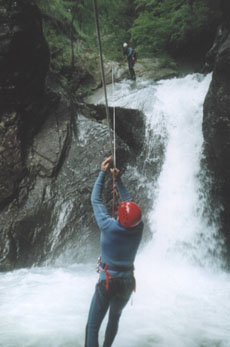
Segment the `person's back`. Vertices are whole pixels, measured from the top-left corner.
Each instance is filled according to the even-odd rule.
[[[141,220],[141,212],[138,206],[131,201],[131,197],[122,182],[119,176],[119,170],[112,169],[113,174],[117,175],[116,186],[122,202],[119,206],[118,211],[118,220],[114,219],[108,214],[107,210],[102,201],[102,191],[105,177],[105,173],[113,157],[110,157],[102,163],[101,170],[93,189],[91,200],[97,223],[101,231],[101,238],[100,242],[101,248],[100,275],[99,283],[97,283],[95,293],[91,303],[86,331],[86,336],[85,347],[98,347],[98,334],[101,323],[108,309],[110,309],[108,324],[107,325],[103,347],[110,347],[112,344],[117,332],[119,319],[123,309],[127,303],[134,288],[135,284],[135,279],[133,274],[134,268],[134,262],[138,247],[141,241],[143,229],[143,223]]]
[[[120,225],[118,221],[114,219],[110,225],[108,229],[101,230],[101,258],[104,263],[108,263],[108,265],[116,265],[129,266],[133,265],[135,257],[142,235],[143,224],[141,221],[136,227],[129,229],[125,228]]]

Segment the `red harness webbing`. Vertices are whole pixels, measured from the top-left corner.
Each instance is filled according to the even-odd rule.
[[[133,290],[136,294],[136,280],[134,276],[134,272],[133,274],[134,280],[134,286]]]
[[[113,278],[112,277],[112,275],[108,273],[107,268],[108,270],[108,265],[106,264],[104,268],[104,271],[106,275],[106,290],[110,289],[109,288],[109,279]]]
[[[108,273],[108,265],[107,263],[103,269],[106,275],[106,290],[110,289],[109,288],[109,279],[113,278],[112,277],[112,275]],[[134,276],[134,272],[133,274],[134,280],[134,286],[133,291],[136,292],[136,280]]]

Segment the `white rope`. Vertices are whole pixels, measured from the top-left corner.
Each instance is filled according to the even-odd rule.
[[[110,140],[111,150],[113,152],[112,138],[112,134],[110,118],[109,111],[108,103],[106,86],[105,77],[104,67],[102,51],[102,47],[100,31],[99,20],[99,15],[98,11],[97,0],[94,0],[94,6],[96,25],[97,33],[99,50],[100,60],[101,71],[102,81],[104,91],[105,101],[106,115],[108,126],[110,136]]]
[[[108,103],[106,87],[105,76],[102,49],[99,21],[99,15],[98,11],[97,0],[94,0],[94,4],[95,16],[97,32],[98,41],[100,58],[101,72],[105,98],[106,114],[107,120],[110,136],[111,152],[112,150],[114,168],[116,168],[116,150],[115,131],[115,106],[113,109],[113,132],[114,136],[112,136],[112,132],[110,118]],[[114,173],[113,176],[113,197],[112,212],[113,218],[115,215],[115,190],[114,188],[115,184],[115,180],[116,178]],[[112,66],[112,83],[114,89],[113,70],[113,64]]]
[[[116,131],[115,133],[116,127],[116,119],[115,106],[113,106],[113,136],[114,134],[113,139],[113,158],[114,166],[116,169]],[[114,96],[114,85],[115,87],[114,80],[114,64],[112,64],[112,96]]]
[[[115,106],[113,106],[113,160],[114,168],[116,168],[116,131],[115,133],[116,125],[116,119],[115,110]],[[115,210],[116,196],[116,192],[114,186],[115,188],[116,182],[116,178],[114,173],[113,178],[113,201],[112,210],[113,218],[115,215]],[[112,97],[114,97],[114,64],[112,64]]]

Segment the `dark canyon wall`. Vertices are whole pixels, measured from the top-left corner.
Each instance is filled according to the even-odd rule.
[[[213,206],[220,204],[220,218],[221,230],[226,238],[228,251],[230,255],[230,1],[221,1],[223,16],[223,22],[218,29],[215,42],[207,55],[207,62],[213,71],[212,81],[204,104],[204,110],[203,131],[205,142],[205,151],[208,167],[213,177],[212,196]]]
[[[20,180],[25,174],[26,168],[24,159],[26,142],[29,140],[29,136],[42,121],[43,115],[37,110],[42,107],[45,77],[48,70],[49,58],[49,51],[45,40],[42,34],[41,15],[37,8],[32,2],[24,1],[6,1],[0,0],[0,28],[1,32],[0,41],[0,147],[0,206],[17,195]]]
[[[0,101],[0,261],[0,270],[8,270],[58,259],[62,262],[86,261],[91,258],[98,259],[99,234],[92,211],[90,200],[90,194],[100,168],[100,162],[111,153],[108,127],[105,123],[105,112],[99,107],[87,107],[71,103],[56,77],[49,72],[49,49],[42,33],[41,14],[33,1],[19,0],[0,0]],[[132,165],[138,166],[138,159],[141,154],[145,130],[143,114],[136,111],[117,110],[117,155],[118,167],[123,168],[123,177],[135,196],[138,192],[138,202],[146,206],[145,189],[137,185],[133,172]],[[112,182],[108,175],[105,192],[105,199],[111,208],[111,190]],[[124,136],[127,120],[131,125],[128,136]]]

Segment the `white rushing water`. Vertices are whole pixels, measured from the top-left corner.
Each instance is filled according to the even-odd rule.
[[[138,255],[136,261],[137,292],[133,296],[133,304],[129,303],[123,313],[118,334],[113,347],[230,347],[230,275],[222,271],[218,256],[220,245],[216,238],[217,229],[215,225],[210,225],[203,215],[206,202],[199,179],[202,144],[202,106],[211,78],[198,75],[190,75],[184,78],[167,80],[154,84],[148,81],[138,80],[136,87],[132,82],[126,81],[116,84],[114,94],[109,96],[110,104],[143,110],[146,116],[147,127],[146,142],[151,143],[151,129],[154,134],[163,134],[167,143],[164,163],[157,184],[153,185],[155,200],[149,216],[153,235],[152,239]],[[0,347],[84,347],[84,331],[90,302],[97,279],[94,264],[85,266],[79,264],[66,268],[42,268],[24,269],[0,274]],[[106,322],[104,322],[100,334],[100,341],[102,341]]]

